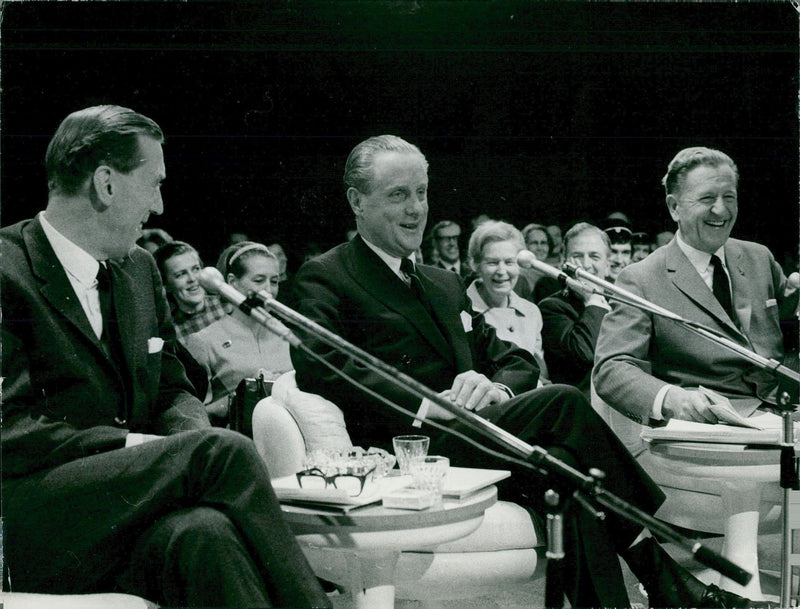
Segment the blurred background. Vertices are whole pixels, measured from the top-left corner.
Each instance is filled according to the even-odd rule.
[[[167,132],[165,214],[149,223],[195,245],[211,264],[234,231],[258,240],[283,243],[295,268],[309,244],[325,249],[342,241],[353,224],[340,181],[346,157],[352,146],[370,135],[393,133],[419,145],[430,161],[430,227],[441,218],[455,219],[468,231],[469,220],[482,213],[523,226],[531,221],[568,227],[577,220],[599,220],[615,209],[630,215],[634,229],[653,233],[671,228],[660,180],[670,159],[684,146],[705,145],[722,149],[732,156],[740,168],[740,215],[733,236],[765,242],[784,265],[796,266],[798,235],[798,14],[790,3],[649,3],[423,2],[11,2],[3,4],[0,117],[2,156],[2,225],[32,216],[47,204],[43,158],[50,136],[68,112],[97,103],[117,103],[151,116]]]

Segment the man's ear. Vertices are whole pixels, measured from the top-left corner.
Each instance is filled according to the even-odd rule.
[[[349,187],[346,192],[347,199],[354,214],[358,217],[361,213],[361,193],[354,187]]]
[[[670,214],[673,220],[677,222],[678,218],[677,208],[678,204],[678,198],[671,194],[666,196],[666,204],[668,208]]]
[[[115,191],[115,185],[113,182],[113,173],[111,168],[106,165],[99,165],[95,170],[92,176],[91,191],[93,204],[98,205],[98,210],[102,210],[108,207],[112,204]]]

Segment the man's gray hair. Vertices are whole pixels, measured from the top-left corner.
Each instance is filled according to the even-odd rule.
[[[716,167],[727,164],[732,168],[737,184],[739,179],[738,168],[732,159],[726,154],[718,150],[704,147],[692,147],[681,150],[669,164],[668,169],[661,182],[665,189],[667,195],[673,194],[675,190],[681,188],[686,174],[691,170],[701,165]]]
[[[397,136],[391,135],[381,135],[369,138],[356,145],[350,153],[346,162],[344,174],[344,181],[345,189],[354,188],[365,194],[370,194],[373,177],[374,158],[377,153],[384,152],[395,152],[416,154],[421,157],[425,165],[426,171],[428,166],[427,161],[417,146],[409,143]]]

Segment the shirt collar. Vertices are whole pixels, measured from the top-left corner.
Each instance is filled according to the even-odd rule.
[[[81,284],[89,289],[95,282],[100,263],[93,257],[58,231],[46,220],[45,213],[41,212],[38,216],[46,237],[50,243],[56,256],[66,272]]]
[[[393,256],[368,241],[361,235],[362,239],[367,246],[378,255],[380,259],[384,261],[395,274],[400,278],[404,278],[404,276],[400,269],[401,259]],[[415,264],[415,254],[413,253],[407,257]]]
[[[478,313],[483,313],[492,308],[483,298],[477,288],[480,279],[475,279],[467,289],[467,294],[472,302],[472,308]],[[507,307],[513,310],[518,314],[525,315],[520,306],[523,302],[523,299],[513,291],[509,293],[509,299]]]
[[[684,241],[679,229],[676,234],[676,240],[678,245],[689,260],[692,265],[698,272],[701,276],[706,273],[709,266],[712,254],[699,250],[691,246]],[[719,256],[725,267],[724,245],[713,254]]]

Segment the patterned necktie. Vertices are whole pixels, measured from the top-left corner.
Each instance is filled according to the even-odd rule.
[[[721,259],[716,255],[712,255],[711,262],[713,269],[712,290],[714,295],[730,318],[735,321],[732,305],[732,298],[727,275],[723,267]]]
[[[424,289],[416,272],[414,263],[409,258],[402,258],[400,269],[410,280],[410,287],[412,292],[422,303],[429,312],[432,313],[432,309]]]

